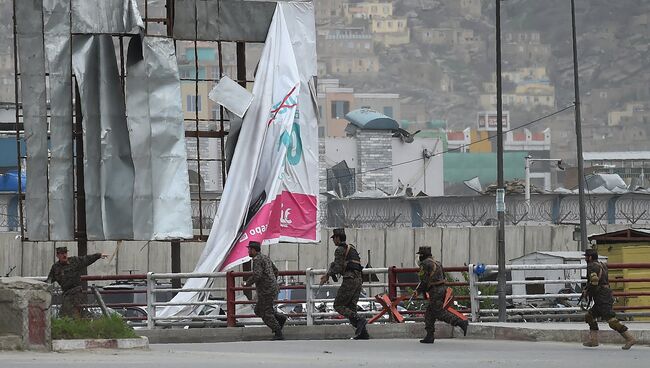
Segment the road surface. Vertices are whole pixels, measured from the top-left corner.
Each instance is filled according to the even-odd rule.
[[[618,345],[603,345],[594,349],[585,348],[578,344],[538,342],[518,342],[514,341],[442,339],[431,345],[420,344],[417,340],[385,340],[362,341],[337,340],[331,341],[278,341],[195,344],[168,344],[152,345],[149,351],[102,350],[86,352],[48,353],[20,352],[0,352],[0,368],[44,368],[48,367],[93,368],[128,368],[149,367],[162,368],[223,367],[231,368],[244,367],[305,367],[309,368],[334,367],[412,368],[417,367],[462,367],[481,368],[492,367],[507,368],[511,367],[540,368],[556,367],[585,368],[605,367],[620,368],[648,367],[650,363],[650,346],[635,346],[629,351],[622,351]]]

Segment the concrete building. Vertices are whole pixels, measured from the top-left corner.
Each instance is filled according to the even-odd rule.
[[[378,19],[387,18],[393,16],[393,3],[389,1],[383,1],[375,0],[373,1],[369,1],[354,3],[349,3],[344,5],[343,10],[344,15],[348,23],[355,19]]]
[[[613,110],[608,113],[608,126],[618,126],[622,124],[629,123],[633,124],[639,122],[646,124],[650,123],[650,105],[643,102],[626,103],[625,106],[622,110]]]
[[[481,0],[443,0],[442,3],[456,15],[461,16],[468,18],[472,18],[477,19],[481,17],[482,13],[482,7]]]
[[[593,173],[612,174],[617,174],[625,181],[627,185],[635,187],[640,186],[646,188],[650,187],[650,151],[627,151],[623,152],[583,152],[585,167],[593,168]]]
[[[401,119],[400,99],[398,94],[388,93],[355,93],[354,89],[340,86],[339,80],[335,79],[325,79],[319,80],[318,89],[318,99],[320,118],[319,137],[346,137],[345,129],[349,122],[344,118],[350,111],[366,107],[380,112],[398,121]]]
[[[323,0],[314,2],[316,22],[319,25],[325,24],[329,24],[338,20],[343,16],[344,12],[344,8],[347,4],[347,1],[343,0]]]
[[[543,66],[547,64],[551,56],[551,50],[549,45],[541,43],[539,32],[508,32],[504,34],[502,47],[504,59],[516,65],[525,66]]]
[[[340,162],[345,160],[349,168],[353,170],[355,179],[354,188],[358,190],[371,190],[376,188],[392,194],[398,189],[401,183],[404,187],[409,186],[415,195],[421,191],[432,196],[442,196],[444,192],[443,177],[443,156],[439,154],[442,150],[442,144],[440,140],[432,138],[421,139],[416,136],[413,143],[404,143],[398,138],[393,138],[391,132],[373,131],[358,131],[357,135],[350,137],[331,137],[323,138],[325,146],[325,163],[320,163],[328,169]],[[424,149],[433,156],[427,159],[416,160],[423,157]],[[397,166],[390,165],[415,160],[415,162]],[[330,186],[329,190],[337,190]]]
[[[555,107],[555,87],[551,84],[545,67],[533,67],[531,68],[522,68],[511,71],[507,71],[503,73],[503,78],[512,84],[510,88],[504,87],[503,97],[503,102],[504,106],[517,107],[530,110],[536,107]],[[481,107],[485,109],[494,109],[496,105],[496,77],[494,73],[491,81],[483,84],[484,93],[479,98]]]
[[[382,44],[387,47],[406,44],[410,43],[410,30],[408,26],[406,17],[389,17],[387,18],[370,20],[370,25],[369,29],[372,34],[375,41]]]

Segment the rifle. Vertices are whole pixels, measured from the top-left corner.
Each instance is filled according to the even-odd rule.
[[[589,296],[587,292],[583,292],[580,297],[578,301],[578,305],[580,306],[581,310],[586,311],[588,310],[592,300],[591,296]],[[586,303],[585,302],[585,295],[587,296]]]
[[[12,266],[9,271],[5,274],[5,277],[9,277],[10,275],[16,267],[17,266]]]

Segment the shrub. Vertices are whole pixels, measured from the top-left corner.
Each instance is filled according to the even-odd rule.
[[[136,338],[137,336],[132,328],[126,324],[124,320],[119,316],[114,315],[109,317],[102,317],[98,319],[86,319],[56,318],[52,320],[52,339],[109,339],[132,338]]]

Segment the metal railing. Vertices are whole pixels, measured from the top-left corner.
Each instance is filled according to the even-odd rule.
[[[575,317],[581,318],[584,311],[577,301],[581,296],[582,292],[570,292],[566,293],[541,293],[509,294],[506,298],[510,305],[505,311],[509,320],[559,320]],[[498,312],[495,305],[487,308],[481,308],[481,302],[497,300],[498,295],[484,293],[487,289],[480,287],[496,286],[498,281],[479,281],[475,265],[470,264],[467,269],[469,280],[471,315],[472,321],[492,321],[497,320]],[[650,278],[629,278],[623,279],[611,278],[611,271],[609,282],[615,298],[624,298],[616,302],[613,309],[622,317],[631,317],[650,316],[650,303],[643,305],[627,305],[628,298],[646,297],[650,295],[650,291],[619,291],[621,284],[632,283],[650,282]],[[521,285],[549,285],[558,284],[568,286],[568,290],[581,291],[586,280],[582,278],[536,279],[527,279],[507,280],[506,286]],[[550,264],[506,265],[506,271],[541,271],[564,270],[586,270],[587,265],[583,264]],[[608,270],[640,269],[650,269],[650,263],[623,264],[609,263]],[[498,270],[497,265],[487,265],[483,268],[486,272]],[[646,312],[634,312],[642,310]]]
[[[242,320],[255,318],[255,314],[238,312],[238,306],[254,305],[256,300],[238,297],[238,293],[244,293],[254,290],[255,287],[238,286],[252,273],[231,271],[214,273],[147,273],[147,326],[151,329],[160,326],[178,325],[185,326],[193,324],[219,326],[255,325],[263,323],[259,320],[242,322]],[[279,277],[292,276],[305,280],[300,283],[280,285],[281,295],[283,290],[302,290],[301,297],[275,300],[275,305],[299,305],[301,311],[292,310],[285,313],[289,317],[288,324],[305,325],[348,323],[327,304],[334,302],[334,297],[323,297],[318,293],[321,289],[317,278],[326,273],[325,269],[309,269],[302,271],[280,271]],[[418,284],[414,282],[399,282],[399,275],[408,274],[416,278],[417,268],[368,268],[363,270],[363,275],[379,275],[387,281],[363,282],[364,290],[368,290],[370,295],[362,296],[358,301],[367,307],[357,313],[370,318],[382,309],[373,294],[388,294],[391,300],[395,300],[400,294],[410,293]],[[225,283],[225,287],[211,287],[194,289],[163,289],[167,292],[195,292],[204,293],[225,292],[225,298],[221,300],[210,299],[204,295],[203,300],[182,303],[168,302],[155,302],[155,296],[159,291],[155,286],[159,281],[175,279],[212,278],[212,286],[216,283]],[[222,308],[224,315],[201,315],[196,313],[180,316],[159,316],[158,313],[163,307],[182,306],[188,307],[209,306]],[[406,320],[414,320],[423,314],[425,310],[403,306],[400,313],[406,315]],[[468,268],[463,267],[446,267],[445,272],[464,272]],[[469,282],[449,282],[447,286],[456,286],[469,287]],[[322,288],[338,289],[338,284],[328,284]],[[422,298],[413,298],[411,306],[423,300]],[[457,296],[456,300],[469,300],[469,296]],[[470,308],[460,308],[459,312],[470,313]],[[384,321],[392,321],[391,316],[387,316]]]
[[[255,316],[250,308],[255,302],[251,292],[255,288],[243,286],[243,281],[252,273],[231,271],[214,273],[150,273],[143,275],[83,276],[83,281],[119,281],[140,282],[137,287],[112,290],[108,288],[101,290],[101,294],[108,299],[115,294],[131,294],[134,302],[126,303],[106,302],[108,308],[140,308],[147,316],[127,317],[125,319],[146,324],[151,329],[164,326],[227,327],[262,324],[261,320]],[[506,285],[513,289],[519,286],[564,286],[566,292],[546,291],[509,292],[506,297],[509,304],[507,311],[508,321],[558,321],[581,319],[583,311],[577,301],[585,281],[581,272],[586,269],[586,264],[538,264],[534,265],[506,265],[506,271],[512,274]],[[297,282],[280,285],[280,299],[275,302],[289,318],[287,324],[308,325],[348,323],[331,307],[339,284],[328,283],[322,288],[329,290],[325,295],[319,284],[319,278],[327,270],[310,268],[305,270],[281,271],[279,276],[283,278],[291,277]],[[473,321],[497,321],[495,281],[477,276],[475,264],[464,266],[443,268],[447,276],[447,286],[454,290],[454,308],[460,312],[470,316]],[[417,268],[404,268],[391,267],[363,269],[364,275],[377,275],[374,282],[364,282],[363,286],[368,292],[359,299],[360,314],[370,318],[384,309],[374,295],[385,294],[394,302],[403,295],[409,295],[417,286]],[[614,295],[618,300],[613,309],[623,318],[650,316],[650,292],[648,287],[630,288],[630,284],[650,283],[650,277],[630,277],[628,271],[618,278],[616,274],[623,270],[650,270],[650,263],[623,264],[609,263],[609,281]],[[398,311],[408,321],[421,320],[426,304],[422,299],[413,298],[410,303],[400,302]],[[172,306],[199,307],[211,306],[211,313],[192,313],[180,316],[161,316],[156,314],[163,308]],[[204,288],[170,288],[170,283],[164,280],[206,278],[212,279],[211,285]],[[540,279],[528,279],[514,275],[518,271],[559,271],[565,276]],[[182,303],[168,301],[172,295],[186,292],[196,292],[203,293],[201,300]],[[497,265],[485,265],[486,275],[495,276]],[[391,322],[395,319],[388,313],[379,322]],[[448,276],[452,274],[462,274],[461,281]],[[137,301],[136,295],[142,295],[146,297]],[[94,303],[85,307],[95,307]],[[209,298],[216,295],[218,299]]]

